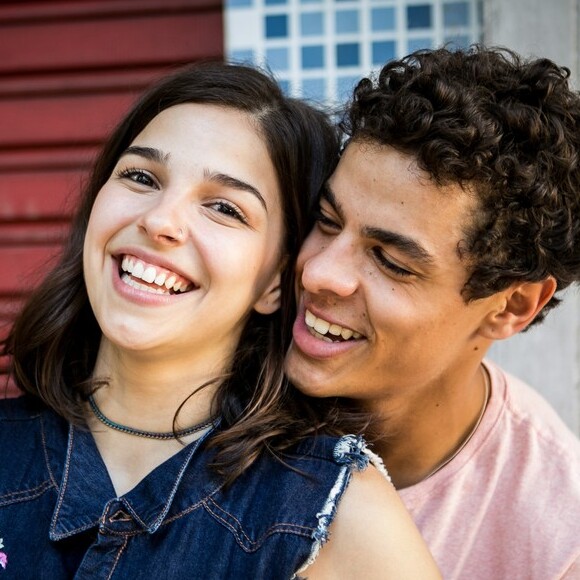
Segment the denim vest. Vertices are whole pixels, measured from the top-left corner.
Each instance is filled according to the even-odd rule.
[[[0,402],[0,578],[61,580],[66,578],[91,579],[286,580],[313,559],[325,540],[338,503],[354,469],[363,470],[369,462],[362,439],[352,436],[337,438],[322,436],[305,440],[284,458],[287,466],[265,454],[226,490],[207,468],[213,454],[204,444],[213,431],[179,451],[122,497],[117,497],[91,433],[69,425],[59,416],[26,397]]]

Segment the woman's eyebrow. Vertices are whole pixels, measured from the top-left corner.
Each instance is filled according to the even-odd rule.
[[[158,163],[162,164],[166,164],[169,158],[169,153],[166,154],[159,150],[155,148],[149,147],[137,146],[133,145],[128,147],[121,155],[121,156],[133,154]]]
[[[258,199],[266,211],[268,211],[267,205],[264,198],[257,188],[246,182],[235,177],[219,172],[211,172],[205,169],[204,174],[204,178],[211,182],[230,188],[250,193]]]

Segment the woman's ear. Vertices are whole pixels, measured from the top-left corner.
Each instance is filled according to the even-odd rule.
[[[281,271],[278,271],[274,276],[271,282],[254,305],[254,310],[261,314],[268,315],[273,313],[279,309],[281,305]]]
[[[273,313],[279,309],[281,305],[281,285],[282,275],[288,265],[288,256],[284,255],[281,259],[278,268],[267,287],[255,303],[254,308],[255,311],[261,314],[268,315]]]
[[[512,285],[503,292],[503,302],[501,307],[490,313],[484,322],[481,331],[486,337],[494,340],[507,338],[520,332],[528,326],[552,297],[557,289],[557,285],[553,276],[539,282],[526,282]]]

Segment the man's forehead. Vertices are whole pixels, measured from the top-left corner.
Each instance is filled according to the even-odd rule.
[[[330,204],[345,223],[352,222],[362,236],[384,241],[394,237],[411,240],[419,251],[413,251],[414,256],[424,262],[432,262],[441,248],[452,245],[454,254],[460,257],[459,246],[464,247],[466,238],[473,226],[478,206],[478,198],[471,189],[460,184],[437,184],[419,165],[412,155],[378,143],[353,141],[348,145],[335,171],[321,192],[321,198]]]

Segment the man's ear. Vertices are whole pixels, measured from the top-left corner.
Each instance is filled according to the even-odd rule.
[[[514,335],[523,330],[530,324],[555,293],[557,286],[554,277],[549,277],[541,282],[527,282],[514,284],[503,292],[503,302],[501,307],[490,313],[484,322],[481,331],[486,337],[495,340],[507,338]]]

